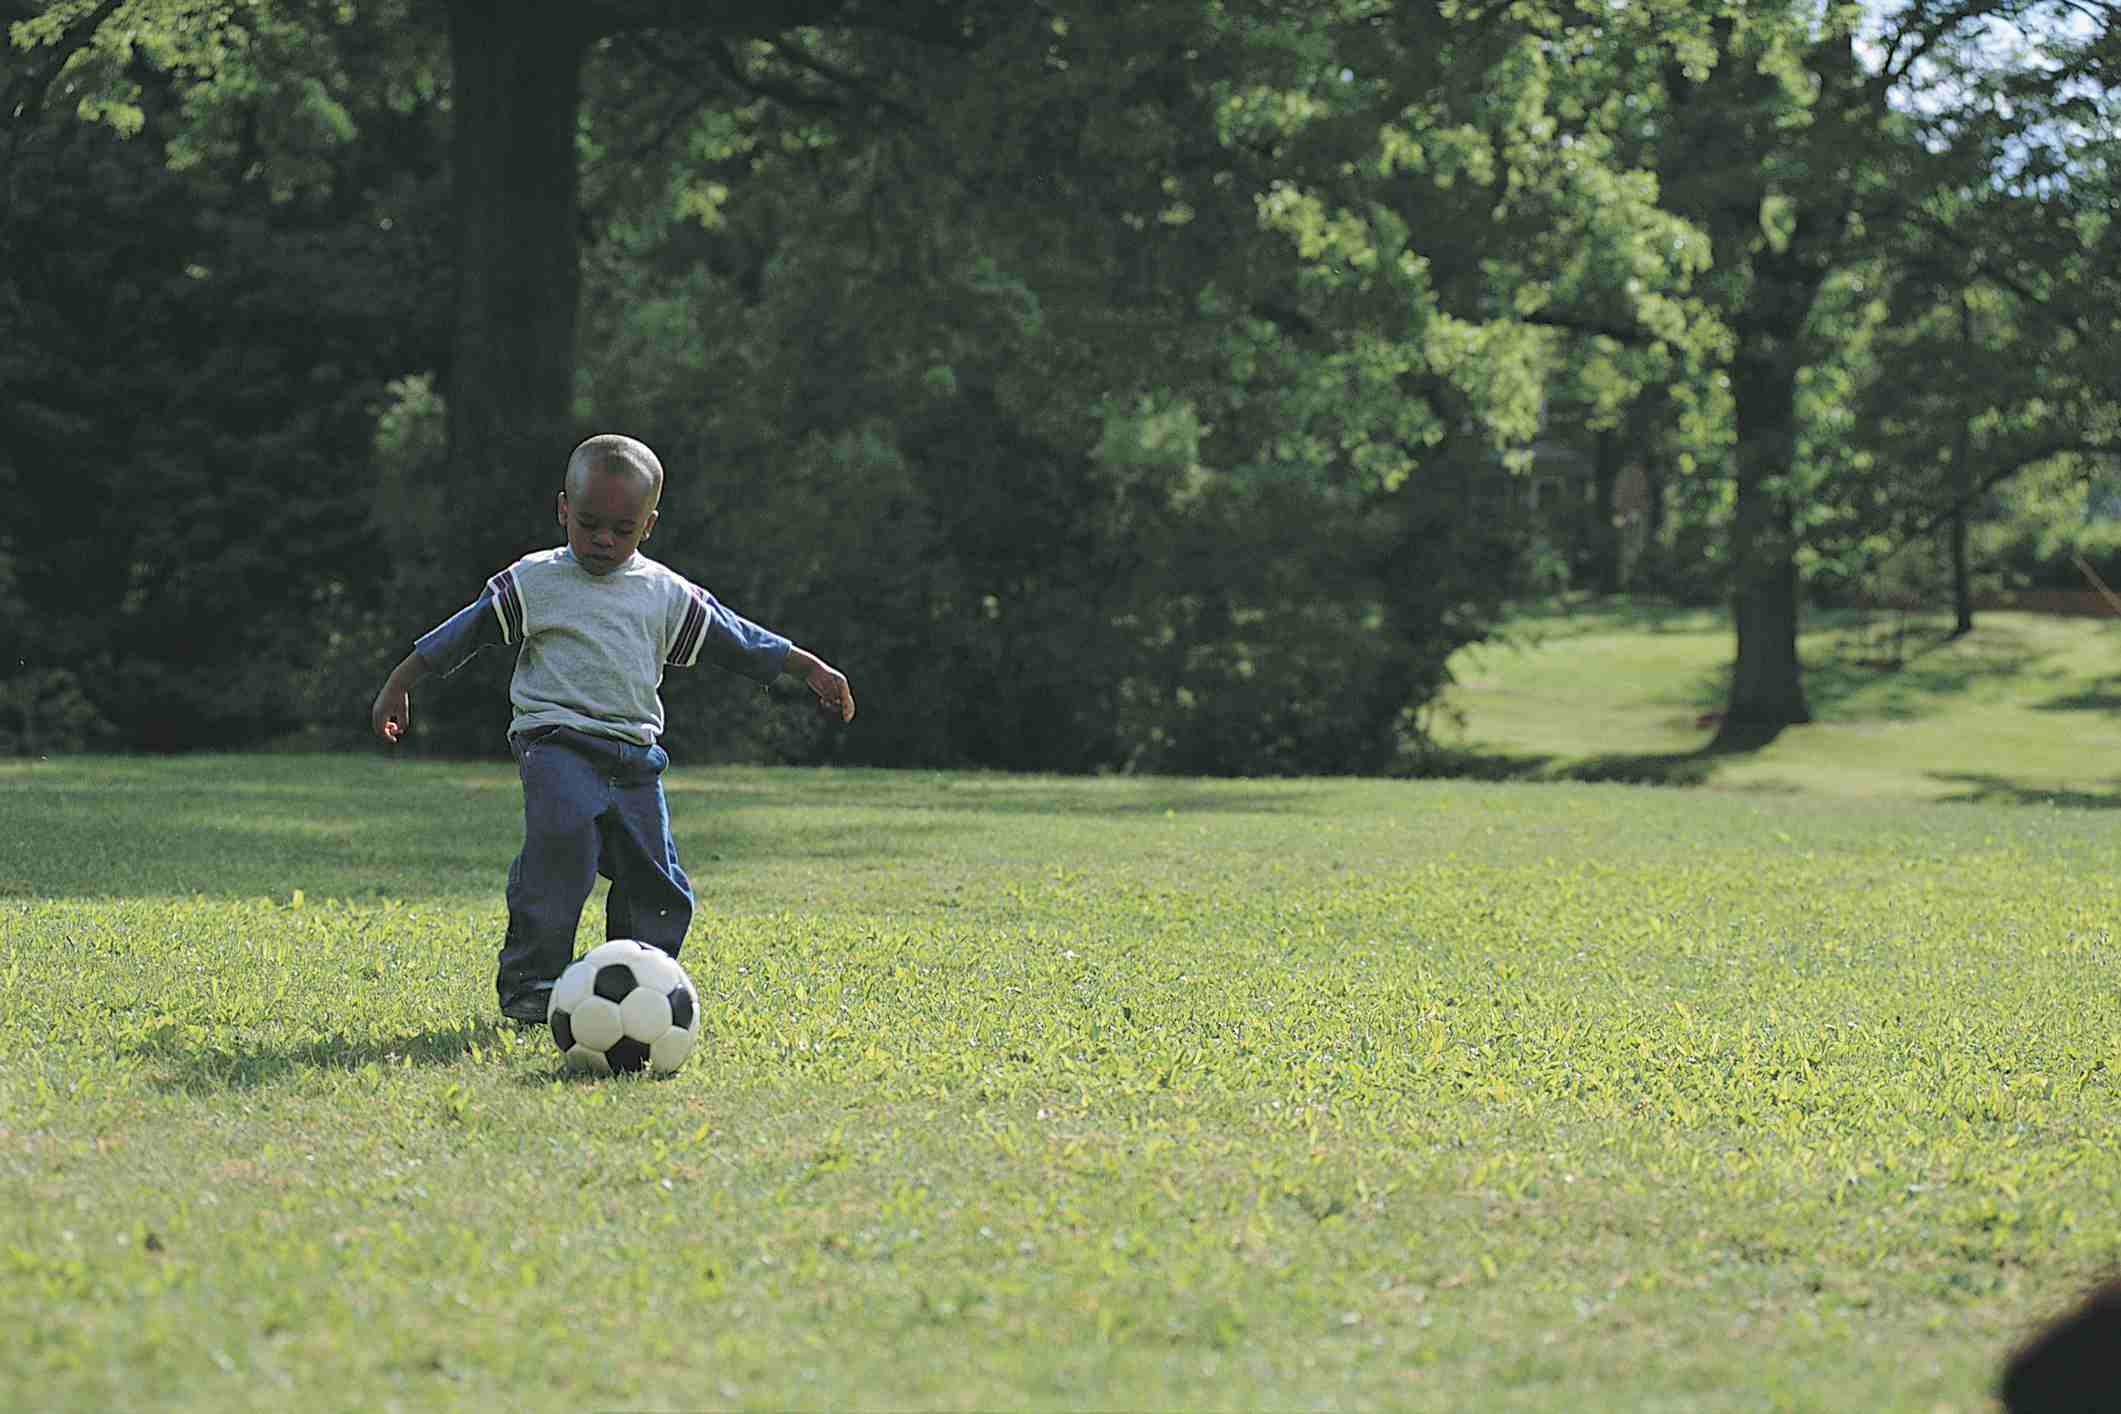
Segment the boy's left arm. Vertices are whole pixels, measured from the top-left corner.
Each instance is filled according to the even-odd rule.
[[[665,660],[666,667],[690,667],[703,659],[768,686],[783,673],[800,680],[814,697],[820,713],[850,723],[855,714],[854,698],[846,677],[827,662],[783,636],[734,612],[701,587],[683,580],[684,595]]]

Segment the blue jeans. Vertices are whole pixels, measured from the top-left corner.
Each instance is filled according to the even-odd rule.
[[[542,1014],[548,992],[573,958],[577,923],[599,872],[612,881],[606,904],[606,938],[636,938],[677,957],[692,919],[696,897],[678,859],[660,779],[669,759],[660,745],[641,746],[566,728],[541,728],[510,736],[524,792],[524,843],[507,877],[508,931],[499,955],[497,989],[504,1012]]]

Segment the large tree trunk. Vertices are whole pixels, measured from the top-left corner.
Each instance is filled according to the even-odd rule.
[[[448,390],[451,536],[444,555],[460,573],[488,575],[522,552],[555,539],[552,502],[577,433],[573,419],[579,274],[576,135],[580,72],[586,44],[581,5],[565,0],[451,0],[453,154],[458,250],[457,318]]]
[[[1797,646],[1799,595],[1792,486],[1796,445],[1796,361],[1789,338],[1755,333],[1743,337],[1732,371],[1737,433],[1734,516],[1731,531],[1733,597],[1737,650],[1728,703],[1713,748],[1720,750],[1750,749],[1766,743],[1787,726],[1810,721]]]

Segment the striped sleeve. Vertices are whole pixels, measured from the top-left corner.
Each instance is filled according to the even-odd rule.
[[[686,580],[684,586],[687,596],[683,615],[665,660],[667,666],[690,668],[703,661],[762,683],[770,683],[780,672],[791,644],[784,636],[756,624],[729,609],[706,590]]]
[[[507,646],[519,643],[523,637],[524,621],[522,598],[514,569],[510,568],[492,577],[486,585],[492,597],[493,612],[499,623],[502,643]]]
[[[695,665],[705,636],[709,597],[703,589],[688,582],[685,586],[687,593],[681,624],[666,658],[666,666],[690,668]]]

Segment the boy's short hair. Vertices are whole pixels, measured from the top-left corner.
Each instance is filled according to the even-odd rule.
[[[664,479],[664,471],[655,453],[643,441],[620,434],[598,434],[583,441],[574,451],[569,460],[564,485],[570,496],[579,496],[588,476],[598,472],[621,471],[633,475],[648,486],[648,506],[652,508],[658,503]]]

